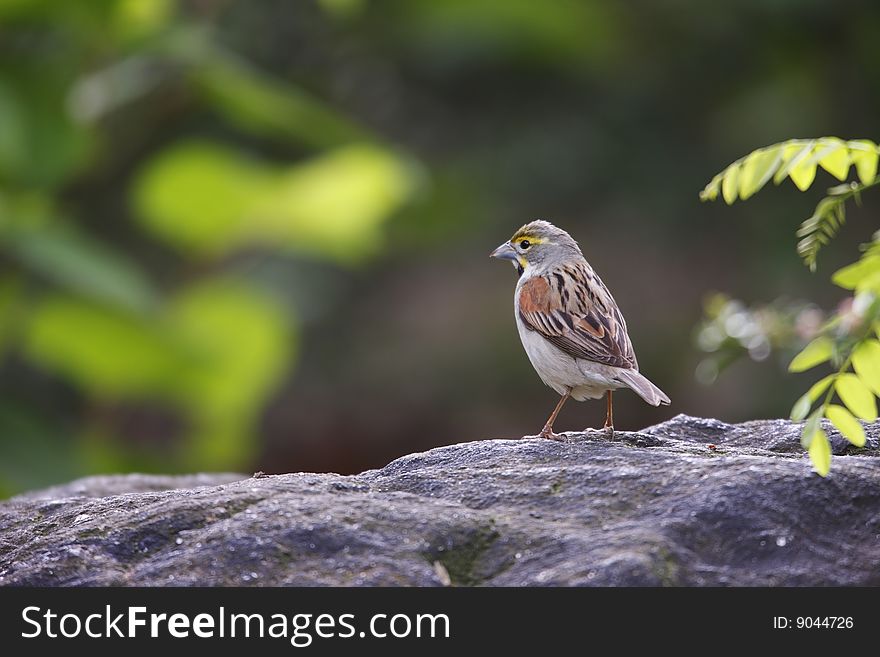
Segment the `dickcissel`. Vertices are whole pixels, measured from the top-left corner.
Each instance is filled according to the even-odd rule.
[[[554,421],[569,396],[578,401],[607,397],[607,410],[604,428],[613,435],[613,390],[629,387],[650,405],[670,404],[669,397],[639,372],[638,364],[623,316],[610,292],[586,260],[575,240],[565,231],[546,221],[538,220],[524,225],[511,238],[492,252],[490,257],[511,260],[519,275],[514,294],[515,320],[522,343],[532,365],[544,383],[562,396],[539,434],[545,438],[560,439],[552,430]]]

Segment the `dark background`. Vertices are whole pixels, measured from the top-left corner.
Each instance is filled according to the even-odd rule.
[[[570,231],[622,306],[643,372],[671,396],[672,407],[653,409],[628,392],[616,396],[616,426],[634,430],[682,412],[732,421],[784,415],[809,381],[784,373],[790,351],[732,365],[711,386],[697,383],[695,333],[707,295],[718,289],[751,302],[808,298],[829,309],[844,295],[828,283],[828,272],[855,259],[854,249],[872,230],[869,209],[852,212],[847,230],[820,257],[819,274],[811,275],[796,256],[794,231],[833,179],[822,171],[816,189],[801,196],[790,182],[733,207],[699,203],[698,192],[714,173],[751,149],[792,137],[874,138],[880,95],[880,7],[875,2],[790,0],[585,2],[514,0],[325,0],[321,1],[15,0],[0,5],[0,495],[97,472],[230,470],[357,472],[407,453],[453,442],[537,433],[557,398],[532,371],[518,340],[512,314],[513,270],[486,255],[528,219],[546,218]],[[567,406],[556,428],[600,426],[605,408],[596,402]]]

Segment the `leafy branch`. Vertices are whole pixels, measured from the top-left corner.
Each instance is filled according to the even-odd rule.
[[[811,341],[790,363],[788,371],[801,372],[829,362],[836,370],[817,382],[792,406],[791,419],[798,422],[804,421],[801,443],[808,452],[816,472],[825,477],[830,469],[831,455],[830,442],[820,423],[824,417],[854,446],[863,447],[867,439],[860,420],[872,422],[878,419],[876,397],[880,397],[880,274],[880,235],[878,231],[858,261],[835,272],[831,281],[853,293],[851,308],[858,312],[846,314],[839,312],[823,327],[822,334]],[[802,192],[810,188],[819,166],[844,183],[829,189],[810,217],[803,221],[797,232],[799,254],[812,272],[816,269],[818,253],[837,233],[845,221],[846,201],[861,202],[861,192],[880,184],[877,174],[880,146],[869,140],[844,141],[834,136],[811,140],[794,139],[759,149],[735,161],[712,179],[700,193],[701,200],[715,200],[720,195],[728,205],[751,197],[771,180],[777,185],[789,177]],[[853,166],[859,179],[846,182]],[[833,403],[836,396],[842,404]]]
[[[806,419],[801,438],[802,446],[807,449],[817,472],[824,477],[829,472],[831,455],[828,439],[820,424],[822,418],[828,419],[849,442],[858,447],[864,447],[866,440],[865,432],[859,420],[874,421],[878,417],[875,395],[880,395],[880,341],[872,337],[873,330],[869,330],[853,346],[836,372],[819,380],[794,404],[790,416],[793,421],[799,422]],[[828,361],[835,361],[835,343],[826,336],[819,336],[796,356],[789,366],[789,371],[797,372],[805,371]],[[842,401],[843,405],[832,404],[835,395]],[[824,394],[821,403],[811,412],[813,405]]]
[[[855,167],[859,182],[854,181],[830,188],[827,196],[820,201],[812,215],[802,223],[796,235],[801,238],[796,248],[806,264],[815,272],[818,251],[832,239],[845,221],[845,202],[853,198],[859,203],[861,192],[880,183],[877,175],[880,146],[870,140],[857,140],[845,141],[835,137],[826,137],[818,139],[793,139],[756,150],[732,163],[709,182],[700,194],[701,200],[717,200],[719,193],[728,206],[738,199],[745,200],[751,197],[771,180],[778,186],[788,177],[802,191],[807,191],[814,181],[819,166],[841,181],[847,181],[851,167]]]

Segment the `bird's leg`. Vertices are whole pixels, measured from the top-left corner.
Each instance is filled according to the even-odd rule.
[[[570,389],[562,396],[548,419],[539,435],[543,438],[555,440],[561,440],[561,436],[553,433],[552,426],[562,407],[569,397],[570,395]]]
[[[613,420],[613,404],[612,397],[613,391],[608,389],[607,394],[607,406],[606,417],[603,429],[613,438],[614,433]]]

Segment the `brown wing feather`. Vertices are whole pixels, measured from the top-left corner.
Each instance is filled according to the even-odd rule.
[[[611,294],[586,262],[565,266],[544,276],[538,276],[524,283],[520,291],[519,302],[520,317],[528,328],[537,332],[563,351],[577,358],[622,368],[638,368],[637,362],[624,320]]]

